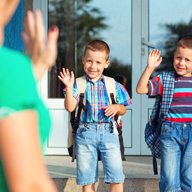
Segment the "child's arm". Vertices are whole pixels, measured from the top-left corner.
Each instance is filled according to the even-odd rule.
[[[125,114],[126,112],[126,107],[124,105],[116,104],[112,104],[108,106],[105,110],[105,115],[109,117],[110,115],[111,118],[115,116],[117,113],[117,115],[121,115],[121,116]]]
[[[151,75],[154,70],[159,66],[162,61],[162,58],[160,54],[160,51],[156,49],[152,50],[149,54],[148,59],[148,63],[146,67],[137,84],[136,91],[139,94],[144,94],[148,93],[148,82]]]
[[[59,76],[58,77],[62,83],[66,86],[66,95],[65,99],[64,104],[65,109],[69,112],[71,112],[75,109],[76,105],[76,101],[74,97],[73,96],[73,91],[74,79],[74,75],[72,71],[70,73],[68,69],[63,68],[63,70],[61,71]]]

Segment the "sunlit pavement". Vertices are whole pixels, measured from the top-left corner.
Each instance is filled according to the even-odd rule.
[[[125,178],[124,191],[127,192],[158,192],[158,185],[159,175],[155,176],[153,173],[152,164],[152,158],[149,156],[126,156],[126,161],[123,161],[123,166],[126,179]],[[45,161],[50,175],[54,180],[58,188],[59,192],[81,192],[81,187],[76,185],[75,180],[76,174],[76,163],[71,161],[71,157],[67,156],[45,156]],[[99,162],[99,177],[100,179],[96,186],[98,192],[107,192],[108,186],[103,183],[103,177],[102,164],[103,163]]]

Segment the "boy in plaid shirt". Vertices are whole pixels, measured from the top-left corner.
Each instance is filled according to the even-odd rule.
[[[181,39],[178,43],[176,49],[174,53],[174,57],[173,64],[175,71],[174,91],[173,93],[171,105],[169,109],[168,114],[162,124],[160,140],[161,156],[161,165],[160,182],[159,186],[160,188],[160,192],[176,192],[180,191],[187,192],[192,192],[192,38],[188,37]],[[159,50],[155,49],[149,53],[148,59],[148,63],[145,70],[141,76],[136,89],[137,93],[142,94],[147,94],[151,96],[155,96],[159,95],[162,96],[163,92],[162,78],[162,74],[156,76],[150,80],[149,80],[152,73],[160,64],[162,60]]]
[[[87,108],[83,112],[80,119],[80,124],[77,130],[76,137],[77,180],[77,184],[82,185],[82,192],[95,192],[95,184],[98,179],[98,153],[99,151],[103,165],[105,182],[110,184],[110,192],[123,192],[123,188],[124,176],[122,166],[122,162],[117,129],[112,127],[111,120],[115,115],[125,115],[127,105],[131,104],[131,100],[125,88],[118,82],[115,83],[117,104],[109,104],[109,100],[103,75],[104,69],[108,67],[110,62],[109,59],[109,55],[110,49],[106,42],[99,40],[93,40],[86,46],[82,61],[84,67],[86,82],[86,89],[85,93],[86,97],[86,102],[85,107]],[[66,87],[66,92],[64,104],[67,111],[72,112],[75,108],[78,102],[78,98],[76,84],[74,84],[74,77],[73,72],[69,72],[69,69],[64,69],[60,74],[59,79],[63,82]]]

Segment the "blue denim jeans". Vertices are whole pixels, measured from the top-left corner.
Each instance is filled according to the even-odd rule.
[[[77,174],[77,184],[82,185],[92,184],[98,181],[98,152],[100,152],[100,156],[103,164],[104,175],[104,179],[106,183],[124,183],[124,178],[120,148],[117,130],[113,131],[111,124],[107,123],[100,124],[92,123],[86,124],[81,124],[77,130],[76,139],[76,152]]]
[[[162,127],[160,140],[161,150],[161,165],[160,182],[159,187],[160,185],[160,192],[192,192],[192,123],[181,123],[167,122],[167,121],[163,123]]]

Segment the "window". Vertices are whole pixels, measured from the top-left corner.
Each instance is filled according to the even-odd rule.
[[[175,49],[176,45],[176,44],[181,37],[188,35],[192,37],[192,17],[191,10],[188,8],[192,5],[190,0],[185,0],[181,1],[177,0],[173,0],[165,1],[167,0],[158,1],[154,1],[150,0],[149,13],[150,23],[149,32],[149,36],[150,42],[152,42],[155,46],[157,48],[161,51],[163,57],[163,61],[159,68],[158,67],[157,72],[160,71],[164,71],[166,70],[173,69],[172,63],[173,59],[173,53]]]
[[[113,77],[117,76],[126,80],[125,86],[131,94],[131,81],[132,77],[131,56],[131,0],[119,2],[115,0],[107,0],[103,1],[93,0],[88,1],[84,0],[48,0],[48,6],[49,10],[48,15],[48,26],[55,25],[59,26],[60,33],[58,47],[58,56],[56,64],[48,74],[48,80],[49,84],[48,93],[48,98],[63,98],[63,84],[58,79],[59,71],[64,67],[74,71],[76,77],[83,75],[83,67],[81,60],[83,49],[86,43],[93,39],[101,39],[105,41],[109,44],[111,51],[110,57],[111,65],[105,72],[106,75]]]

